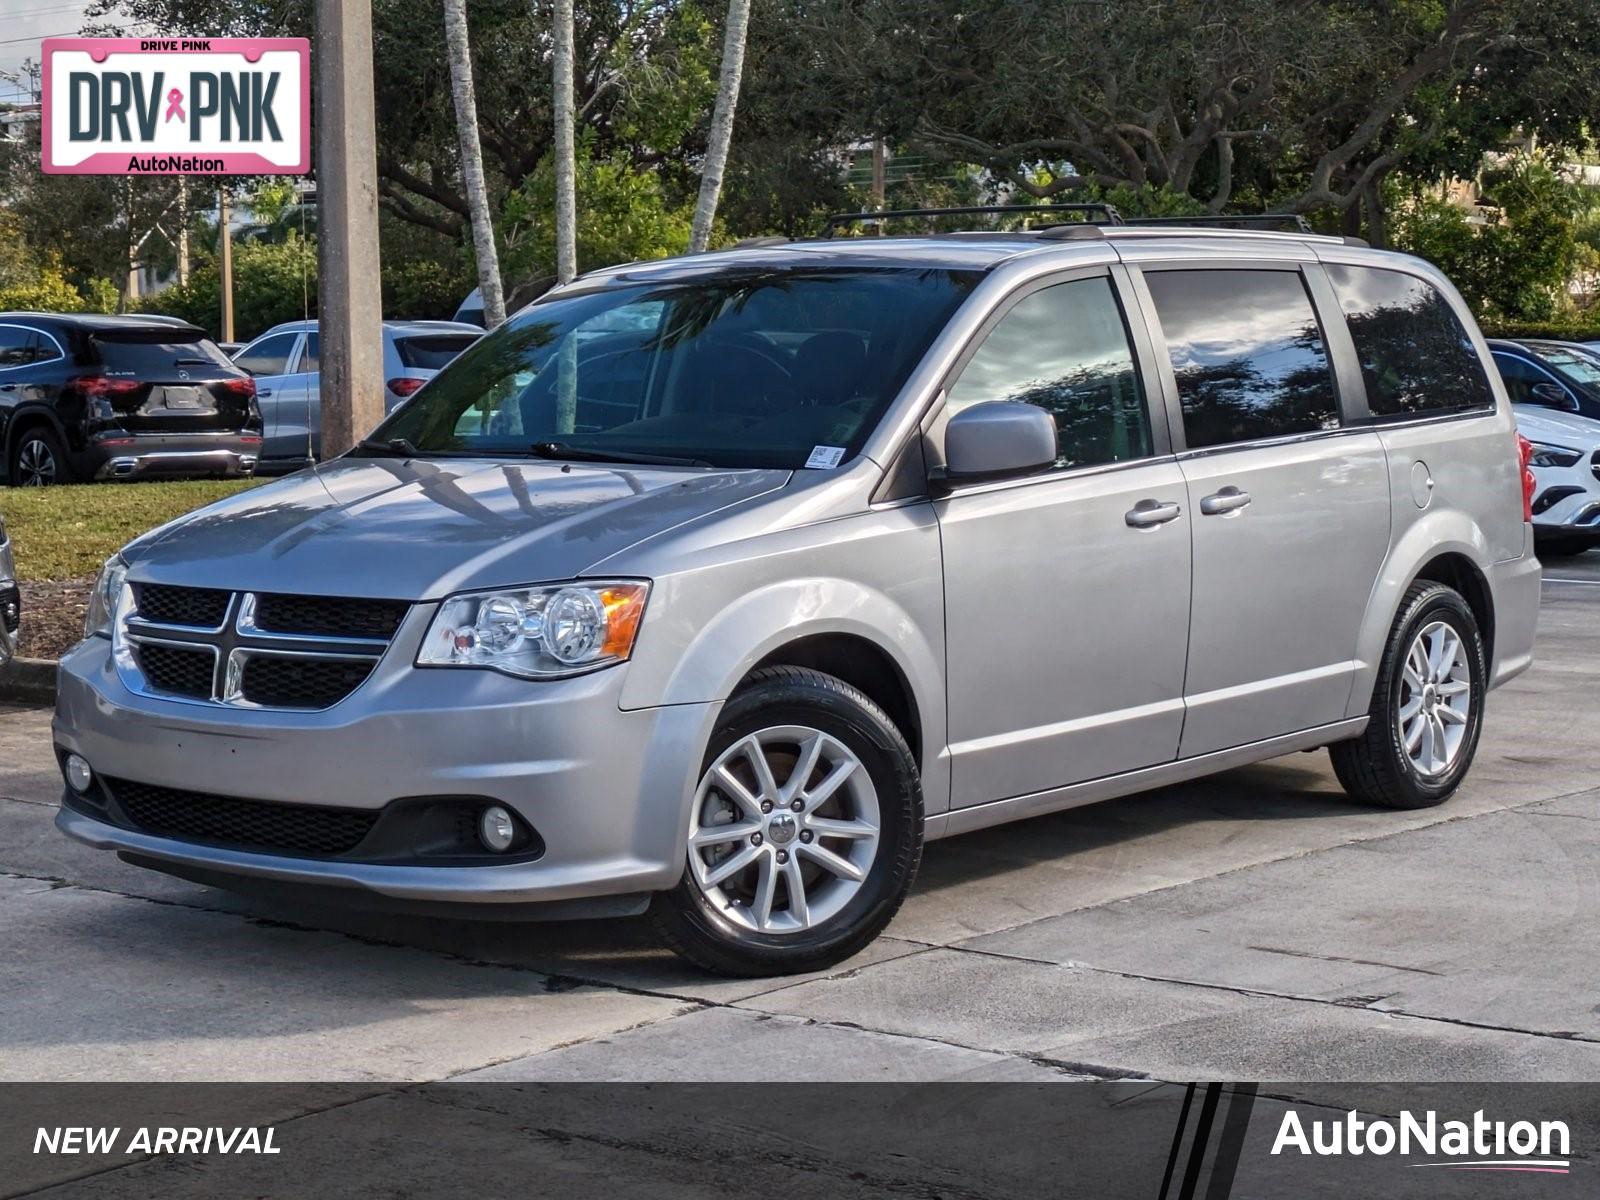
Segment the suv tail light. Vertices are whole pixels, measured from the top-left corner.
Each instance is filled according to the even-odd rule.
[[[1523,507],[1523,521],[1528,522],[1533,519],[1532,506],[1533,498],[1537,488],[1537,482],[1530,465],[1533,455],[1533,448],[1531,442],[1519,432],[1516,436],[1521,476]]]
[[[409,377],[399,377],[387,381],[386,386],[393,393],[404,398],[412,395],[423,386],[426,380]]]
[[[250,377],[240,377],[238,378],[228,378],[218,381],[217,386],[228,393],[245,397],[254,397],[256,390],[256,385],[254,379]]]
[[[137,380],[122,378],[115,379],[103,376],[81,377],[74,381],[73,386],[83,396],[92,398],[126,396],[138,391],[144,384]]]

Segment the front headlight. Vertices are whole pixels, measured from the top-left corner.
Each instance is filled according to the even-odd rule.
[[[1549,468],[1554,467],[1564,468],[1573,466],[1583,457],[1582,452],[1548,444],[1532,442],[1533,453],[1529,464],[1533,466]]]
[[[416,661],[418,666],[452,666],[490,669],[528,678],[549,678],[571,675],[625,660],[631,655],[650,587],[640,581],[602,581],[488,591],[451,596],[442,603],[423,642]]]
[[[85,636],[112,636],[117,606],[125,585],[127,566],[119,554],[112,556],[104,565],[90,596],[85,625]]]

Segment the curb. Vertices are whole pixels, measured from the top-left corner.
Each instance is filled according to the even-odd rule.
[[[0,669],[0,701],[34,705],[53,705],[56,697],[56,676],[59,662],[49,659],[15,658],[10,665]]]

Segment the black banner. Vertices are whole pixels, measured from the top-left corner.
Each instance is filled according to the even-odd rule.
[[[1127,1081],[1101,1084],[510,1084],[332,1085],[26,1084],[0,1090],[0,1196],[202,1197],[516,1195],[664,1199],[695,1196],[1004,1198],[1063,1197],[1219,1200],[1229,1197],[1588,1197],[1596,1194],[1600,1085],[1224,1085]]]

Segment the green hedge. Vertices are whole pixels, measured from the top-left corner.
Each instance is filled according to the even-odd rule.
[[[1490,321],[1482,324],[1482,331],[1486,337],[1494,338],[1574,341],[1579,342],[1600,341],[1600,320],[1556,322],[1520,322]]]

